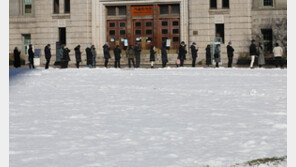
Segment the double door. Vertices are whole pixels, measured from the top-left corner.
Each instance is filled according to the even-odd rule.
[[[114,49],[118,44],[122,49],[124,45],[124,41],[127,37],[126,26],[126,20],[108,20],[107,23],[107,40],[109,44],[111,49]]]

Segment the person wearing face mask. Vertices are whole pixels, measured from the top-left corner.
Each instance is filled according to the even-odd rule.
[[[227,46],[227,50],[228,60],[228,67],[231,68],[232,67],[233,57],[234,53],[233,55],[234,50],[232,46],[231,47],[232,44],[230,40]]]

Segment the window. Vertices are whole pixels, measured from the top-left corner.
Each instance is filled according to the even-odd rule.
[[[119,11],[119,15],[126,15],[126,6],[122,6],[118,7]]]
[[[179,34],[179,29],[173,29],[173,34]]]
[[[222,7],[225,8],[229,8],[229,0],[222,0]]]
[[[126,34],[125,30],[120,30],[120,35],[125,35]]]
[[[210,8],[213,9],[217,9],[217,0],[210,0]]]
[[[64,3],[65,1],[64,6],[64,13],[70,13],[70,0],[65,0]]]
[[[263,5],[266,6],[271,6],[272,8],[273,4],[273,0],[263,0]]]
[[[171,5],[171,14],[180,14],[180,6],[178,5]]]
[[[141,30],[136,30],[135,33],[137,35],[141,35]]]
[[[52,11],[56,14],[60,13],[59,12],[59,0],[54,0],[54,11]]]
[[[146,27],[152,27],[152,22],[146,22]]]
[[[66,45],[66,28],[65,27],[61,27],[60,29],[59,27],[59,43],[62,45]]]
[[[169,38],[165,37],[162,37],[162,40],[163,42],[167,40]]]
[[[173,37],[173,42],[179,42],[179,37]]]
[[[162,26],[168,26],[168,22],[166,21],[162,21]]]
[[[216,24],[216,37],[221,37],[222,39],[223,44],[224,42],[224,24]]]
[[[116,7],[107,7],[107,15],[110,16],[115,16],[116,14]]]
[[[115,23],[109,23],[109,27],[115,27]]]
[[[174,26],[178,26],[179,24],[179,22],[177,21],[173,21],[172,24]]]
[[[162,5],[158,6],[160,7],[160,14],[169,14],[169,6],[167,5]]]
[[[151,35],[152,34],[152,30],[146,30],[146,35]]]
[[[125,25],[125,22],[121,22],[120,25],[120,27],[125,27],[126,23]]]
[[[273,34],[272,29],[261,29],[261,30],[263,37],[264,48],[265,52],[272,52],[272,48]]]
[[[31,14],[32,12],[32,0],[23,0],[23,4],[24,14]]]
[[[22,35],[23,39],[23,46],[24,44],[23,49],[23,53],[25,53],[25,55],[28,55],[28,47],[31,43],[31,34],[24,34]]]
[[[168,34],[168,30],[166,29],[162,29],[162,34]]]
[[[116,34],[115,31],[116,30],[110,30],[109,33],[109,35],[114,36]]]
[[[136,22],[135,25],[135,27],[141,27],[141,22]]]

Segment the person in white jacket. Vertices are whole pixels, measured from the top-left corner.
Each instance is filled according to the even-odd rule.
[[[282,55],[283,57],[283,49],[278,45],[280,44],[276,43],[274,49],[273,48],[273,52],[275,59],[275,65],[277,68],[280,64],[281,68],[283,68]]]

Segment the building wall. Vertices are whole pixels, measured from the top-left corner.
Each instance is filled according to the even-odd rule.
[[[230,9],[222,9],[222,0],[217,0],[218,4],[218,9],[209,9],[209,0],[86,0],[82,1],[78,0],[71,0],[71,10],[70,14],[64,14],[64,0],[60,0],[60,14],[53,14],[53,0],[33,0],[33,11],[32,15],[24,16],[22,10],[22,0],[10,0],[10,25],[9,37],[10,39],[10,52],[12,52],[15,46],[22,48],[23,43],[22,34],[31,34],[32,43],[36,49],[42,49],[42,54],[45,45],[49,43],[52,46],[53,62],[55,61],[55,44],[59,39],[58,27],[66,27],[67,31],[67,45],[71,51],[71,63],[75,63],[74,52],[74,47],[80,43],[83,54],[83,64],[85,64],[85,47],[92,44],[96,46],[98,54],[98,62],[103,63],[102,52],[102,46],[106,41],[105,5],[128,4],[171,3],[180,3],[181,40],[186,42],[188,47],[192,42],[196,42],[199,49],[199,57],[197,61],[201,61],[205,59],[205,49],[207,44],[212,44],[215,36],[215,23],[224,23],[225,29],[225,44],[222,44],[222,54],[223,64],[227,61],[226,46],[228,41],[232,41],[233,46],[235,50],[235,60],[241,55],[247,55],[251,39],[256,39],[260,38],[260,32],[261,28],[272,27],[276,32],[277,40],[284,46],[286,46],[287,38],[286,32],[287,10],[287,0],[274,0],[274,7],[268,8],[262,6],[262,0],[230,0]],[[169,63],[174,63],[177,57],[176,53],[169,54]],[[143,55],[143,61],[149,63],[149,55]],[[187,55],[188,59],[186,63],[190,64],[191,59],[190,51]],[[157,63],[161,63],[159,57]]]
[[[261,29],[272,29],[273,35],[273,46],[277,41],[286,51],[287,43],[287,0],[274,0],[274,6],[272,7],[264,7],[263,4],[262,0],[253,0],[252,15],[252,38],[258,41],[262,41],[263,35],[262,37]]]

